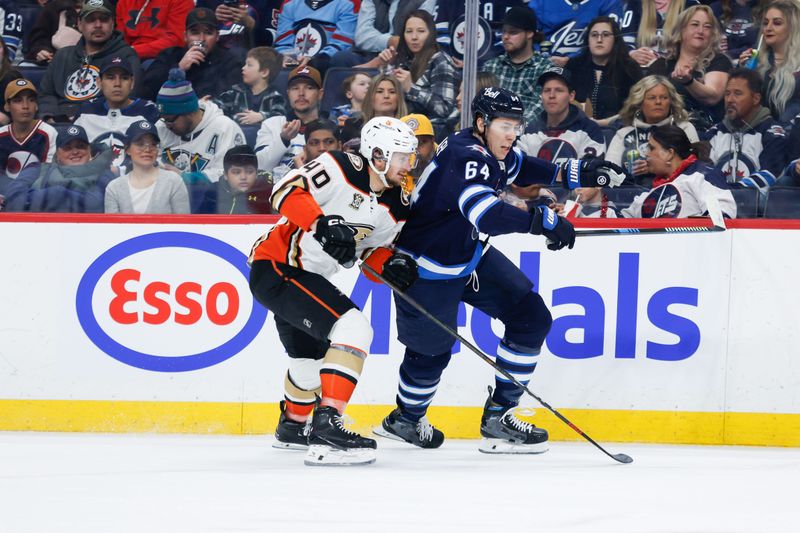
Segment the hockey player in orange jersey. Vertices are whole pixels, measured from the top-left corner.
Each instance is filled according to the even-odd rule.
[[[354,303],[328,280],[342,266],[349,268],[360,258],[391,282],[403,288],[409,287],[417,278],[417,265],[410,256],[393,251],[391,245],[406,219],[408,201],[406,183],[411,181],[409,174],[416,164],[417,139],[408,125],[395,118],[379,117],[369,121],[362,129],[360,154],[327,152],[298,169],[291,171],[276,185],[271,198],[273,209],[283,215],[282,219],[254,244],[250,257],[251,267],[250,287],[256,299],[273,312],[280,338],[290,358],[275,447],[308,448],[305,464],[361,464],[375,462],[376,441],[347,430],[343,425],[342,415],[359,379],[372,339],[372,329],[367,319]]]

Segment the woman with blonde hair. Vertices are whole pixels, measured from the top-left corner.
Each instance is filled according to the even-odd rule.
[[[661,74],[670,78],[684,99],[686,109],[696,120],[709,122],[708,126],[721,120],[724,114],[723,96],[732,62],[720,49],[721,36],[719,25],[710,7],[702,5],[687,8],[681,13],[674,29],[666,38],[665,45],[667,56],[655,62],[650,69],[650,74]]]
[[[688,115],[684,107],[683,99],[669,80],[664,76],[650,75],[637,82],[633,87],[619,114],[620,120],[624,126],[618,130],[609,145],[605,159],[626,168],[636,183],[648,186],[654,177],[648,168],[645,156],[649,131],[654,126],[673,124],[684,130],[692,143],[700,140],[694,127],[688,120]]]
[[[408,114],[408,108],[399,82],[395,77],[385,74],[379,74],[372,79],[366,94],[362,108],[362,119],[364,124],[376,116],[390,116],[396,118],[400,118]]]
[[[630,52],[631,57],[642,67],[647,67],[657,60],[665,52],[663,36],[668,35],[672,32],[678,20],[680,13],[688,6],[698,5],[697,0],[641,0],[628,3],[630,11],[635,12],[634,2],[639,4],[640,14],[639,24],[632,24],[628,26],[635,30],[635,49]]]
[[[766,101],[776,119],[782,123],[789,123],[800,111],[800,84],[798,80],[800,68],[800,5],[792,0],[777,0],[769,4],[761,22],[761,35],[757,68],[764,78],[766,90]],[[742,53],[738,62],[750,68],[749,61],[753,53],[753,48]]]

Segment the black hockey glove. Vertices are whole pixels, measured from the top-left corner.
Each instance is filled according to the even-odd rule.
[[[352,266],[355,262],[356,247],[355,234],[352,228],[346,224],[344,218],[338,215],[332,215],[328,216],[324,216],[318,219],[314,238],[321,243],[323,250],[341,264],[347,267]]]
[[[398,288],[402,292],[406,291],[418,278],[417,265],[413,258],[403,253],[396,252],[384,263],[382,275],[386,280]]]
[[[559,250],[565,247],[572,249],[574,245],[576,237],[574,227],[566,218],[558,216],[555,212],[546,207],[537,207],[532,210],[533,219],[530,229],[530,233],[537,235],[543,235],[548,239],[547,247],[551,250]]]
[[[599,158],[591,158],[587,159],[569,159],[559,165],[561,169],[562,183],[565,188],[574,189],[580,187],[615,187],[621,185],[626,177],[623,169],[617,165]]]

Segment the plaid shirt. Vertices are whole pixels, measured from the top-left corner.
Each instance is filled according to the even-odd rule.
[[[453,108],[457,93],[457,86],[460,80],[460,76],[451,59],[448,55],[440,51],[432,56],[429,66],[422,75],[411,87],[406,96],[406,100],[414,111],[426,115],[430,120],[437,134],[437,139],[442,138],[446,135],[446,120]]]
[[[524,105],[526,122],[529,124],[536,120],[542,111],[541,92],[537,85],[540,75],[553,65],[548,57],[536,53],[524,63],[518,64],[513,63],[507,53],[490,60],[483,66],[482,70],[493,73],[497,78],[501,87],[511,91],[520,97]]]

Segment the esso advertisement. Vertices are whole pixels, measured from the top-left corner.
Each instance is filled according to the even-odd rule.
[[[222,362],[242,351],[260,332],[268,312],[253,300],[248,285],[249,270],[243,253],[225,242],[211,237],[189,232],[160,232],[138,236],[115,245],[96,258],[87,269],[79,284],[76,299],[78,319],[85,333],[100,350],[121,362],[145,370],[165,372],[178,372],[202,369]]]

